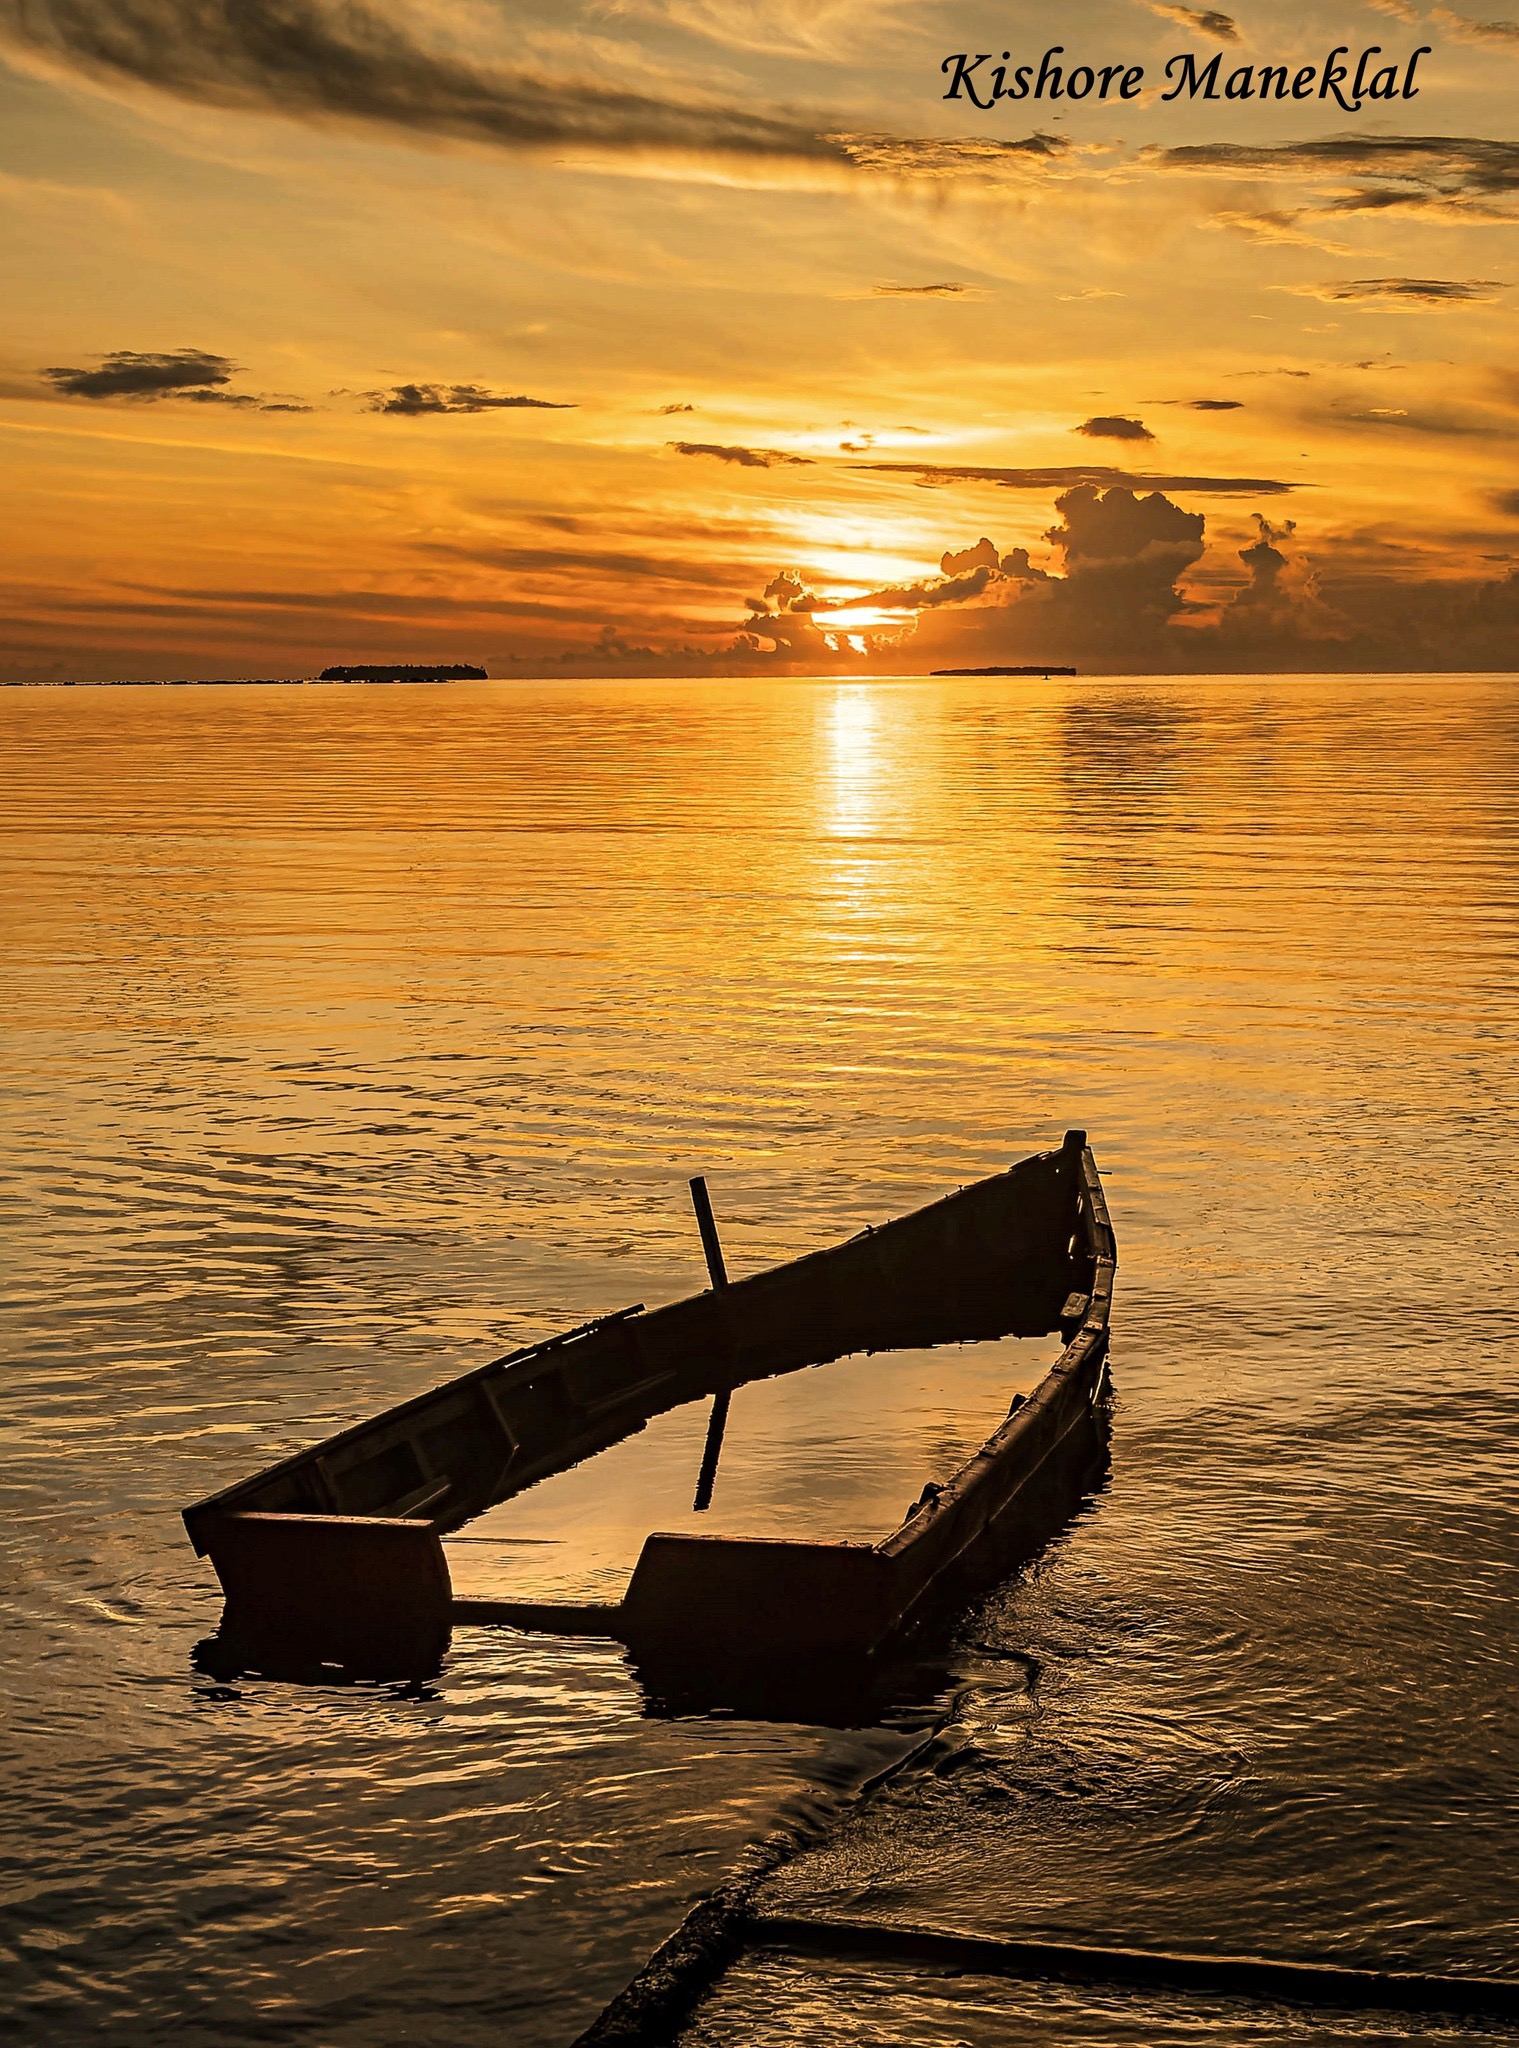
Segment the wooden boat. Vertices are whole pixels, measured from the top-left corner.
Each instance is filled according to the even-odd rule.
[[[620,1637],[643,1670],[701,1690],[794,1671],[834,1675],[897,1650],[928,1621],[1034,1550],[1075,1508],[1104,1450],[1107,1339],[1116,1250],[1096,1164],[1080,1130],[1061,1146],[843,1243],[728,1285],[711,1236],[712,1290],[657,1309],[627,1308],[490,1362],[187,1508],[183,1521],[197,1553],[210,1556],[228,1600],[222,1633],[248,1668],[340,1667],[386,1673],[435,1668],[455,1622],[502,1622],[522,1628]],[[1060,1331],[1066,1343],[1045,1378],[945,1486],[926,1488],[898,1528],[875,1544],[651,1533],[620,1605],[596,1607],[454,1600],[441,1538],[489,1508],[640,1430],[650,1419],[687,1402],[849,1355]]]

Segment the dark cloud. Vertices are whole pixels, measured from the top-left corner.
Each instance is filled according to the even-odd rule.
[[[1327,415],[1335,423],[1346,422],[1382,429],[1449,438],[1478,437],[1492,439],[1494,432],[1492,421],[1486,418],[1462,419],[1445,414],[1413,412],[1406,408],[1369,407],[1362,410]],[[1510,430],[1503,438],[1512,438]]]
[[[948,298],[968,295],[979,296],[975,289],[960,282],[947,281],[922,285],[907,285],[885,284],[873,287],[873,295],[904,298],[920,297],[929,298]]]
[[[974,545],[958,551],[946,551],[941,557],[940,566],[942,574],[947,577],[958,576],[982,567],[995,569],[1000,565],[998,548],[988,537],[982,536]]]
[[[566,606],[519,598],[459,597],[434,591],[418,594],[363,589],[302,591],[293,589],[215,588],[179,589],[161,586],[134,586],[159,595],[142,598],[70,599],[71,609],[111,613],[199,617],[219,609],[258,615],[265,612],[309,613],[361,619],[398,620],[476,615],[557,619],[565,616]]]
[[[573,402],[556,402],[520,395],[497,394],[475,384],[450,385],[406,383],[391,388],[388,392],[369,392],[367,410],[375,413],[411,417],[445,414],[471,414],[500,409],[575,409]]]
[[[928,138],[898,138],[886,135],[842,134],[832,137],[858,168],[886,175],[925,181],[968,180],[988,182],[1019,181],[1053,166],[1074,147],[1068,138],[1037,131],[1025,138],[1009,141],[972,137]]]
[[[620,577],[632,584],[671,584],[730,591],[744,580],[747,570],[740,562],[654,555],[643,551],[589,548],[578,549],[485,543],[434,542],[421,545],[420,552],[514,574],[564,578],[579,583],[587,576],[598,582]]]
[[[739,466],[766,469],[778,466],[810,466],[813,459],[777,450],[731,445],[694,443],[680,441],[667,444],[682,456],[706,456]]]
[[[421,133],[510,147],[576,144],[619,149],[649,147],[847,160],[845,148],[803,121],[726,106],[704,105],[586,81],[553,79],[428,48],[398,5],[382,9],[357,0],[70,0],[0,0],[0,34],[15,44],[98,77],[141,83],[192,101],[227,107],[272,109],[292,116],[358,119]]]
[[[185,349],[167,352],[114,351],[104,356],[94,369],[63,366],[46,367],[40,372],[61,394],[92,399],[126,398],[152,400],[198,392],[203,398],[215,395],[213,388],[227,385],[238,367],[231,359],[204,351]]]
[[[1519,628],[1519,572],[1489,580],[1449,576],[1440,550],[1411,545],[1387,555],[1374,536],[1337,540],[1317,562],[1302,550],[1294,523],[1254,514],[1254,536],[1234,553],[1247,578],[1222,597],[1203,598],[1186,589],[1186,579],[1205,554],[1205,518],[1164,496],[1082,484],[1058,497],[1058,521],[1044,536],[1057,555],[1050,569],[1034,567],[1022,548],[1000,555],[989,537],[940,558],[943,577],[851,598],[820,599],[806,592],[804,617],[788,610],[805,589],[799,576],[788,581],[781,604],[751,599],[749,620],[732,651],[741,664],[821,669],[857,664],[862,652],[875,668],[904,673],[1029,661],[1069,662],[1094,673],[1407,671],[1421,669],[1510,669]],[[813,614],[869,605],[916,612],[915,622],[848,634],[827,631]],[[1519,520],[1519,489],[1496,494],[1494,510]]]
[[[1005,658],[1009,642],[1096,654],[1122,653],[1128,661],[1159,656],[1171,619],[1191,608],[1177,581],[1203,554],[1204,515],[1186,511],[1158,492],[1142,497],[1123,487],[1104,490],[1082,482],[1056,499],[1059,521],[1044,537],[1065,558],[1063,576],[1032,566],[1025,548],[1002,555],[989,537],[941,556],[941,576],[843,598],[817,598],[794,571],[773,580],[761,600],[749,600],[748,632],[756,647],[770,645],[781,659],[814,659],[849,648],[908,647],[914,664],[948,666],[964,653],[990,661]],[[826,615],[834,610],[867,608],[916,614],[914,621],[849,635],[827,627]]]
[[[796,571],[781,571],[765,587],[762,597],[745,599],[749,619],[738,644],[743,652],[758,653],[766,644],[781,658],[815,659],[833,644],[814,622],[812,615],[816,610],[832,608],[828,600],[818,598],[807,586],[804,578]]]
[[[670,403],[656,409],[657,416],[669,416],[694,413],[696,409],[691,403]]]
[[[1188,408],[1202,412],[1219,412],[1243,408],[1243,401],[1220,399],[1196,399],[1183,402]]]
[[[60,366],[44,368],[41,373],[61,395],[97,401],[123,400],[138,404],[176,401],[269,413],[305,413],[313,410],[312,406],[225,389],[238,367],[230,358],[199,350],[188,349],[168,352],[115,351],[103,357],[95,368]]]
[[[1500,281],[1486,280],[1458,281],[1396,277],[1345,281],[1279,288],[1332,303],[1387,303],[1439,307],[1452,304],[1491,302],[1496,292],[1506,288]]]
[[[1024,179],[1068,146],[1058,137],[1009,142],[838,133],[840,122],[683,97],[597,80],[558,77],[449,51],[426,40],[426,11],[366,0],[0,0],[0,40],[106,83],[143,85],[201,105],[270,111],[300,119],[378,124],[404,135],[447,139],[511,150],[574,147],[597,151],[720,154],[758,160],[791,160],[920,179]]]
[[[1047,581],[1044,571],[1031,569],[1027,550],[1019,548],[1004,557],[990,538],[983,535],[975,544],[960,550],[948,550],[940,557],[941,576],[908,585],[887,587],[848,601],[862,607],[921,611],[971,603],[990,590],[1000,597],[997,586]]]
[[[1106,438],[1130,441],[1153,441],[1156,437],[1137,419],[1121,416],[1094,416],[1081,423],[1074,431],[1092,438]]]
[[[1237,25],[1232,17],[1215,10],[1196,10],[1164,0],[1149,0],[1151,11],[1158,16],[1224,43],[1232,43],[1240,40]]]
[[[1153,147],[1140,152],[1145,161],[1160,168],[1183,172],[1289,179],[1318,185],[1327,195],[1310,216],[1400,210],[1449,217],[1494,221],[1513,219],[1511,201],[1519,191],[1519,142],[1460,137],[1366,135],[1268,145],[1217,143]],[[1301,215],[1277,215],[1285,233]]]
[[[1431,11],[1431,18],[1456,41],[1512,48],[1519,40],[1519,22],[1509,19],[1482,21],[1464,15],[1444,5],[1437,5]]]
[[[937,579],[928,579],[912,585],[887,587],[850,601],[855,604],[886,609],[930,609],[939,605],[964,603],[982,594],[997,571],[998,563],[981,564],[958,575]]]
[[[1158,492],[1141,497],[1124,487],[1103,492],[1085,483],[1062,495],[1055,504],[1062,521],[1045,536],[1064,553],[1067,574],[1049,601],[1058,601],[1065,630],[1094,643],[1144,645],[1184,607],[1177,585],[1179,577],[1200,559],[1204,549],[1204,515],[1186,511]]]
[[[1221,495],[1281,495],[1302,486],[1281,480],[1189,476],[1149,475],[1092,465],[1043,468],[1027,468],[897,462],[877,462],[857,466],[872,473],[903,475],[925,486],[938,487],[962,482],[989,484],[1011,489],[1041,492],[1088,484],[1104,488],[1181,491]]]
[[[827,601],[819,599],[807,589],[802,579],[792,572],[781,572],[764,587],[764,600],[774,602],[778,608],[795,613],[809,613],[816,609],[827,607]],[[755,601],[749,600],[750,606],[754,607]]]
[[[1271,602],[1275,600],[1282,574],[1288,564],[1288,557],[1278,549],[1275,543],[1290,540],[1297,528],[1294,520],[1275,527],[1260,514],[1255,516],[1257,541],[1238,551],[1240,560],[1250,570],[1251,584],[1234,601],[1234,608],[1253,602]]]

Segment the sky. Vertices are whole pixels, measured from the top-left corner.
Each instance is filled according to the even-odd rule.
[[[1278,0],[1225,12],[1152,0],[1081,0],[1058,9],[967,0],[0,0],[0,193],[7,288],[0,326],[0,440],[5,458],[0,677],[25,680],[304,676],[336,662],[479,662],[493,675],[919,674],[943,667],[1060,663],[1091,673],[1519,668],[1519,21],[1408,0]],[[1057,44],[1062,96],[1032,95],[1042,58]]]

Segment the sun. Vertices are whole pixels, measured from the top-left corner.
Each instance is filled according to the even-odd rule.
[[[824,629],[852,633],[903,630],[914,622],[918,613],[913,609],[847,604],[836,608],[814,611],[812,615],[815,624]]]

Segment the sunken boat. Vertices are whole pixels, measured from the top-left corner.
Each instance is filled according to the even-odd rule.
[[[693,1182],[712,1288],[658,1309],[626,1308],[491,1361],[188,1507],[182,1517],[196,1552],[211,1559],[227,1599],[220,1639],[241,1669],[399,1674],[435,1670],[456,1623],[619,1638],[657,1692],[721,1695],[795,1674],[828,1683],[882,1664],[1033,1553],[1071,1517],[1105,1462],[1108,1333],[1116,1250],[1099,1174],[1084,1131],[1068,1131],[1062,1145],[844,1242],[729,1284],[703,1183]],[[729,1394],[739,1386],[855,1355],[1059,1332],[1064,1346],[1044,1377],[946,1484],[927,1484],[898,1527],[874,1543],[652,1532],[619,1604],[455,1600],[442,1539],[487,1510],[638,1432],[654,1417],[708,1396],[714,1404],[696,1504],[710,1491]]]

